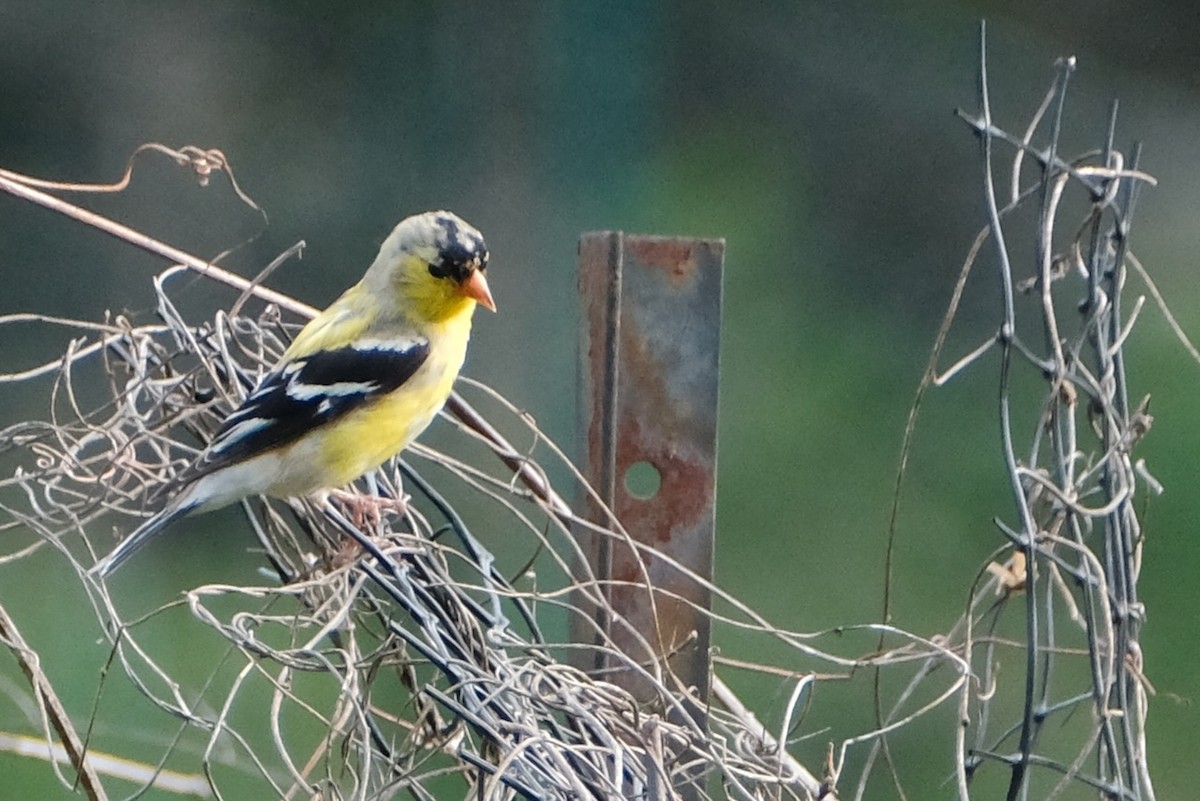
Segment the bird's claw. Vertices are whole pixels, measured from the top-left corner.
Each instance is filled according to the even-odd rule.
[[[351,522],[361,530],[366,523],[375,528],[381,523],[384,510],[400,516],[407,514],[407,497],[394,498],[360,494],[344,490],[334,490],[329,493],[329,499],[337,499],[350,514]]]

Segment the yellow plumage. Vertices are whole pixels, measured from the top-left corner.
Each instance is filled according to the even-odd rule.
[[[464,360],[476,304],[495,309],[484,275],[489,255],[480,233],[450,212],[431,212],[405,219],[390,234],[363,278],[303,328],[272,371],[230,417],[189,471],[165,509],[147,521],[91,570],[105,577],[160,530],[189,513],[215,509],[256,493],[283,497],[309,494],[344,485],[398,453],[430,424],[447,399]]]
[[[446,401],[463,363],[470,331],[470,319],[475,303],[471,302],[470,307],[462,306],[455,317],[443,324],[426,328],[431,343],[430,355],[425,364],[409,379],[404,391],[391,393],[352,413],[337,425],[317,433],[321,461],[329,466],[334,479],[325,486],[341,486],[386,461],[405,447],[431,423]]]

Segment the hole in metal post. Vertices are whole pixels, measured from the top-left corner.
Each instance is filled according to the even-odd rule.
[[[651,499],[657,495],[661,487],[662,477],[658,469],[650,463],[645,461],[640,461],[631,465],[625,473],[624,481],[627,492],[634,497],[643,500]]]

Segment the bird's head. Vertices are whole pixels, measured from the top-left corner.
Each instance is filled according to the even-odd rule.
[[[489,255],[487,247],[479,231],[450,211],[434,211],[409,217],[400,222],[384,242],[364,281],[371,292],[394,291],[402,311],[424,321],[439,322],[472,311],[476,303],[495,312],[495,306],[485,276]]]

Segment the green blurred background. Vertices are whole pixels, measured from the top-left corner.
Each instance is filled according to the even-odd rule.
[[[579,232],[597,229],[726,237],[728,244],[724,324],[717,574],[719,582],[775,620],[798,630],[878,619],[889,505],[907,411],[962,258],[984,217],[976,141],[952,110],[976,108],[977,21],[989,18],[993,109],[1001,126],[1021,130],[1051,81],[1055,56],[1077,55],[1062,149],[1069,155],[1102,143],[1110,100],[1122,101],[1117,142],[1145,141],[1143,167],[1161,180],[1139,205],[1132,243],[1189,332],[1198,334],[1195,213],[1200,206],[1200,57],[1193,4],[1059,3],[1053,14],[1038,2],[790,3],[671,2],[25,3],[0,0],[0,167],[58,180],[113,181],[138,143],[219,147],[273,223],[227,263],[248,276],[297,239],[307,240],[306,254],[273,277],[274,286],[322,306],[359,275],[396,219],[427,208],[452,208],[484,231],[493,252],[491,281],[501,312],[479,318],[467,370],[529,410],[559,442],[573,441],[576,344],[575,249]],[[1192,586],[1197,558],[1197,368],[1151,308],[1129,342],[1132,396],[1153,393],[1156,424],[1139,452],[1168,491],[1145,504],[1145,661],[1152,683],[1149,759],[1161,798],[1189,798],[1197,779],[1200,592]],[[994,417],[994,357],[930,396],[919,429],[900,520],[895,623],[920,633],[944,630],[959,615],[971,578],[1000,541],[989,520],[1010,512]],[[12,197],[0,197],[0,309],[98,319],[106,309],[146,311],[155,260]],[[257,231],[258,220],[219,186],[200,191],[187,177],[150,157],[125,195],[84,201],[191,252],[212,256]],[[0,602],[22,615],[48,665],[97,665],[105,650],[72,627],[81,597],[51,554],[0,569]],[[993,275],[984,271],[971,285],[951,348],[957,354],[994,332],[998,319]],[[0,799],[66,797],[41,761],[0,754]],[[214,581],[223,558],[178,542],[145,558],[183,561],[179,581],[145,586],[149,598],[168,600],[198,563]],[[37,339],[0,330],[4,370],[60,354],[66,334]],[[949,750],[930,751],[921,797],[951,797]],[[4,389],[2,425],[35,413],[43,397]],[[97,683],[90,666],[68,694],[71,713],[85,718]],[[0,730],[31,733],[11,701],[0,699]],[[0,659],[6,696],[21,684],[12,660]]]

